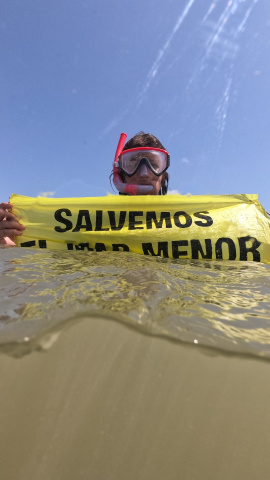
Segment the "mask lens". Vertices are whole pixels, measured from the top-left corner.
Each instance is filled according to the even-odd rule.
[[[162,173],[167,167],[167,159],[168,157],[166,151],[148,149],[148,150],[141,149],[135,150],[124,151],[119,157],[121,167],[127,175],[132,175],[136,170],[143,159],[144,159],[154,173],[158,175]]]

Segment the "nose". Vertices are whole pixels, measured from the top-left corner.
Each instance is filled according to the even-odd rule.
[[[144,163],[142,163],[138,171],[139,175],[142,177],[150,176],[149,175],[149,170],[146,164]]]

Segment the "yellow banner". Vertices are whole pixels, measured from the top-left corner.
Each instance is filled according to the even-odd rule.
[[[270,222],[267,214],[258,200],[258,195],[247,195],[183,196],[179,195],[157,196],[113,196],[86,198],[47,198],[41,197],[33,198],[13,194],[9,200],[14,205],[13,212],[26,228],[22,235],[16,238],[16,245],[22,247],[44,248],[61,250],[110,251],[129,251],[146,255],[178,259],[216,259],[264,262],[270,264]]]

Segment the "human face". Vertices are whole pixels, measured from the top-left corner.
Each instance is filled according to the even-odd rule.
[[[151,171],[145,163],[142,163],[136,173],[131,177],[125,176],[125,183],[132,185],[152,185],[153,189],[146,195],[158,195],[162,185],[168,177],[166,172],[160,176],[157,176],[153,173]]]

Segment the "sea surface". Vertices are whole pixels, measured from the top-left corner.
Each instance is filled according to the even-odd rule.
[[[98,318],[121,322],[150,335],[162,336],[174,341],[192,344],[194,348],[204,348],[208,353],[219,354],[227,353],[260,357],[270,360],[270,266],[252,262],[171,260],[157,257],[148,257],[126,252],[65,252],[25,249],[1,246],[0,251],[0,351],[18,357],[38,349],[47,349],[56,341],[63,328],[82,319]]]

